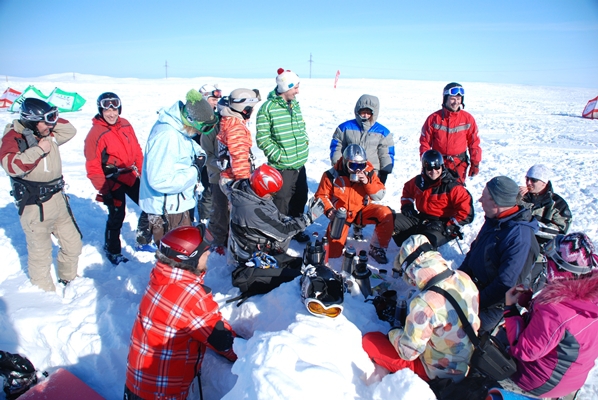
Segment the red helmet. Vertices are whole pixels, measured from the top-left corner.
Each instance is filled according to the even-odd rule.
[[[257,196],[261,197],[278,192],[282,188],[283,180],[279,171],[272,167],[266,164],[264,164],[254,170],[250,177],[250,186]]]
[[[166,234],[161,240],[159,244],[159,249],[162,254],[174,261],[179,262],[192,267],[196,267],[200,257],[211,244],[212,236],[203,223],[196,226],[184,226],[174,229]]]

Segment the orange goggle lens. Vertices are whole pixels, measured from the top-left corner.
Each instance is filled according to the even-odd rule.
[[[328,307],[319,302],[311,300],[312,301],[308,300],[306,303],[307,308],[309,312],[315,315],[322,316],[326,316],[331,318],[335,318],[342,313],[342,307],[337,305],[329,306]]]

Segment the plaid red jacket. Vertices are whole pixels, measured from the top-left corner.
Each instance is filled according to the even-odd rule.
[[[218,309],[218,304],[213,300],[210,289],[203,285],[204,272],[199,277],[190,272],[157,262],[151,273],[147,289],[140,303],[138,314],[133,327],[127,363],[126,386],[135,394],[145,399],[186,399],[189,387],[201,366],[201,361],[207,345],[233,362],[237,358],[232,349],[232,344],[235,334],[228,322],[224,320]]]

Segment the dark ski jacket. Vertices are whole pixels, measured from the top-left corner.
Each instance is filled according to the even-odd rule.
[[[530,272],[540,250],[535,234],[538,229],[538,223],[532,216],[530,211],[520,206],[515,206],[519,208],[517,212],[502,218],[491,218],[485,217],[485,222],[477,236],[459,269],[467,273],[475,282],[480,292],[480,311],[494,305],[498,306],[504,303],[505,294],[508,289],[520,283],[528,284]]]
[[[240,263],[250,259],[252,254],[257,251],[263,251],[269,254],[278,254],[286,251],[289,242],[292,236],[306,228],[306,222],[300,217],[288,217],[281,214],[272,199],[259,198],[251,188],[248,178],[234,182],[232,186],[232,191],[229,198],[231,203],[229,249],[234,260]]]
[[[550,181],[549,181],[544,192],[540,194],[535,194],[527,193],[522,200],[525,207],[530,209],[533,216],[540,224],[540,228],[537,234],[539,243],[545,243],[557,234],[567,234],[572,220],[572,214],[566,201],[560,196],[554,192]]]

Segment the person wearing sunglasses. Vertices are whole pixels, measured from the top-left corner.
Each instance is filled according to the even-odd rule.
[[[326,215],[330,220],[326,235],[329,239],[329,258],[336,258],[340,257],[346,242],[350,225],[358,221],[360,226],[375,225],[373,237],[370,242],[369,255],[380,264],[388,264],[386,253],[393,231],[393,213],[389,207],[372,203],[382,199],[386,191],[385,187],[374,170],[373,166],[367,159],[366,151],[359,144],[351,144],[345,150],[341,159],[330,169],[323,174],[318,188],[314,196],[323,202]],[[343,207],[346,211],[346,221],[339,238],[331,238],[330,233],[336,212]]]
[[[378,97],[364,94],[357,101],[354,110],[355,118],[339,125],[334,132],[330,147],[331,166],[335,165],[348,145],[357,144],[363,147],[367,154],[367,158],[372,164],[381,182],[386,185],[387,176],[393,171],[395,151],[393,134],[384,126],[377,122],[380,108],[380,103]],[[362,226],[353,224],[354,239],[363,240]]]
[[[530,285],[532,268],[540,252],[535,233],[538,229],[538,222],[534,219],[529,210],[519,204],[519,188],[516,182],[505,176],[497,176],[488,181],[479,200],[485,213],[485,221],[459,269],[469,275],[475,282],[480,292],[480,306],[481,332],[492,332],[502,319],[505,293],[512,287],[518,284]]]
[[[472,222],[474,218],[474,210],[472,196],[460,181],[456,173],[446,168],[442,155],[437,150],[427,150],[422,157],[422,172],[404,184],[401,200],[401,213],[395,214],[393,239],[399,248],[405,240],[410,236],[417,233],[427,236],[433,246],[437,248],[456,238],[462,238],[461,230],[463,226]]]
[[[139,309],[132,329],[126,368],[125,399],[131,400],[150,399],[186,399],[192,382],[200,375],[203,357],[208,347],[233,363],[237,358],[233,350],[233,343],[237,336],[227,320],[222,316],[209,288],[204,283],[211,244],[211,234],[201,222],[197,227],[187,226],[175,228],[162,237],[156,255],[157,261],[150,274],[149,282],[139,305]]]
[[[426,290],[426,286],[435,279],[435,286],[449,292],[456,300],[476,333],[480,325],[478,314],[478,290],[469,276],[461,271],[451,271],[449,264],[433,247],[424,235],[413,235],[404,242],[394,262],[393,272],[396,271],[408,285],[416,288],[419,292],[409,300],[407,315],[404,322],[396,323],[386,335],[377,331],[366,333],[362,339],[362,347],[375,364],[383,366],[392,373],[405,368],[410,369],[427,383],[436,378],[449,378],[458,383],[464,378],[469,369],[469,364],[474,348],[468,336],[464,334],[463,327],[451,303],[442,295]]]
[[[464,87],[458,83],[453,82],[446,85],[443,90],[442,108],[429,116],[422,127],[420,139],[420,158],[427,150],[435,149],[443,155],[447,168],[455,170],[458,174],[460,181],[464,183],[467,176],[472,177],[479,173],[479,167],[482,160],[482,151],[476,122],[472,115],[463,110],[465,106],[464,99]]]
[[[536,238],[541,246],[545,244],[559,234],[566,234],[570,227],[572,220],[572,214],[566,201],[559,195],[554,192],[552,184],[550,180],[552,173],[549,168],[542,164],[534,164],[527,172],[525,179],[526,186],[519,187],[523,205],[531,211],[533,217],[538,221],[539,229],[536,233]],[[543,247],[541,247],[541,253],[537,260],[532,272],[531,287],[536,291],[543,287],[546,281],[546,260],[544,254]]]
[[[104,250],[109,261],[115,265],[129,260],[122,253],[120,234],[125,216],[126,204],[126,195],[134,202],[139,205],[139,188],[143,162],[143,154],[134,130],[129,121],[121,117],[122,105],[120,97],[112,92],[104,92],[97,99],[98,114],[92,119],[92,126],[85,140],[84,151],[86,161],[85,165],[88,177],[99,194],[96,199],[107,206],[108,214],[105,231],[105,241]],[[136,250],[153,252],[157,249],[153,243],[147,213],[142,211],[138,221]]]
[[[585,233],[577,232],[566,235],[558,235],[545,245],[548,267],[548,277],[546,286],[529,301],[531,297],[526,288],[520,285],[510,288],[505,294],[505,329],[509,344],[509,352],[517,363],[517,371],[509,378],[526,393],[543,398],[577,398],[571,395],[583,386],[598,357],[598,335],[595,327],[598,320],[598,255],[590,238]],[[525,313],[521,312],[520,307],[527,309]]]
[[[155,243],[157,243],[165,233],[177,227],[191,225],[194,219],[194,211],[198,198],[196,188],[200,180],[202,170],[206,161],[206,154],[199,144],[192,138],[197,135],[208,134],[214,130],[218,122],[218,118],[210,105],[197,90],[193,89],[186,94],[186,102],[178,101],[170,107],[161,109],[158,114],[158,119],[152,128],[146,143],[140,187],[140,208],[149,215],[149,221]]]
[[[282,174],[284,183],[282,188],[274,197],[274,201],[281,214],[293,217],[299,217],[303,212],[308,199],[308,186],[305,165],[308,159],[309,149],[309,139],[299,103],[295,97],[299,93],[300,79],[292,70],[277,69],[276,88],[268,94],[267,98],[258,111],[256,123],[256,146],[263,151],[270,165],[277,169]],[[301,230],[292,238],[301,243],[309,241],[311,237]]]
[[[19,119],[6,126],[0,147],[0,161],[4,170],[11,180],[12,192],[26,239],[28,258],[28,273],[32,284],[46,291],[56,291],[56,286],[51,275],[52,253],[52,236],[58,240],[59,247],[55,265],[58,283],[66,285],[76,277],[79,257],[82,249],[82,237],[69,205],[68,198],[64,191],[64,182],[62,174],[62,163],[59,147],[75,137],[76,129],[72,124],[59,116],[57,108],[40,99],[27,98],[21,103]]]

